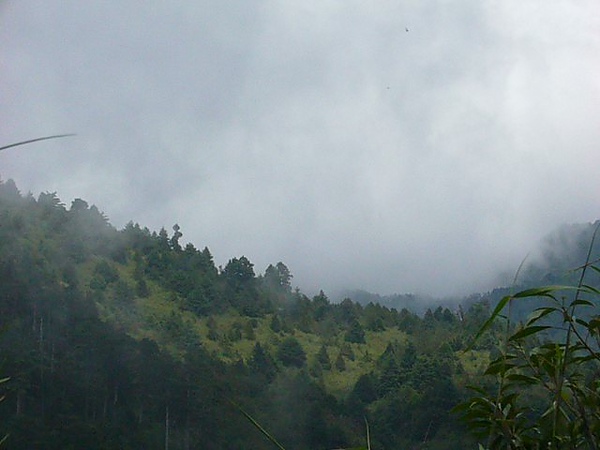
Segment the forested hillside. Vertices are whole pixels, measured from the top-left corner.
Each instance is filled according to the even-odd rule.
[[[348,298],[333,304],[323,291],[311,299],[292,286],[293,272],[282,262],[275,262],[259,272],[246,256],[232,257],[222,269],[216,267],[209,249],[182,243],[183,231],[177,226],[156,232],[132,223],[117,231],[97,208],[78,198],[67,208],[54,193],[23,196],[11,180],[0,183],[0,378],[11,378],[0,386],[6,395],[0,406],[0,436],[8,434],[5,446],[12,449],[154,449],[259,449],[273,446],[242,413],[243,408],[288,449],[333,449],[365,446],[365,417],[374,449],[420,448],[425,449],[467,448],[471,439],[450,409],[468,396],[466,385],[484,383],[480,374],[497,351],[498,330],[492,325],[469,351],[465,351],[491,311],[486,295],[452,309],[440,305],[421,314],[371,303],[363,305]]]

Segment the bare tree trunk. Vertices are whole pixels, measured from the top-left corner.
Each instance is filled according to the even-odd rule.
[[[116,405],[118,401],[118,391],[119,387],[118,383],[117,383],[114,388],[113,403],[113,405]]]
[[[169,450],[169,408],[167,404],[165,411],[165,450]]]
[[[22,410],[22,394],[21,390],[18,390],[17,392],[16,407],[16,415],[18,416],[21,414]]]
[[[108,402],[108,395],[109,394],[105,393],[104,398],[103,415],[103,419],[106,419],[107,414]]]
[[[184,437],[184,450],[190,450],[190,412],[189,414],[190,409],[189,409],[191,393],[189,387],[186,392],[187,409],[186,414],[185,432]]]
[[[37,307],[34,302],[33,308],[32,327],[32,333],[35,333],[37,324]]]
[[[55,343],[53,342],[51,346],[50,365],[50,373],[54,373],[55,367]]]
[[[39,326],[39,344],[40,354],[42,353],[43,349],[43,341],[44,337],[43,332],[43,317],[40,317]]]
[[[42,420],[44,423],[45,417],[45,386],[44,380],[45,376],[44,371],[44,356],[43,352],[44,334],[44,327],[43,316],[40,316],[39,323],[39,342],[40,364],[40,384],[41,406],[41,412]]]

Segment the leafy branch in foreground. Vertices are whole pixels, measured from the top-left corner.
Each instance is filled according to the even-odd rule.
[[[484,375],[496,377],[497,392],[493,394],[479,387],[472,387],[477,395],[455,408],[464,418],[473,434],[486,441],[486,449],[598,449],[600,432],[600,316],[598,309],[600,289],[584,284],[587,268],[600,273],[600,268],[589,263],[593,243],[598,227],[596,227],[585,264],[580,268],[581,276],[577,286],[547,286],[523,291],[503,298],[475,337],[476,340],[499,318],[510,324],[510,313],[504,317],[502,313],[514,301],[524,301],[539,298],[547,300],[544,305],[535,309],[525,323],[514,329],[507,325],[507,335],[500,355],[489,363]]]

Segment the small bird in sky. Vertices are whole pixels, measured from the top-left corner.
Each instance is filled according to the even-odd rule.
[[[406,26],[405,28],[405,31],[408,32],[409,32],[409,30]]]

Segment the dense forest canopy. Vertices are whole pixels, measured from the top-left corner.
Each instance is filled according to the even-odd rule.
[[[216,267],[209,249],[181,243],[184,232],[178,225],[156,232],[132,222],[118,231],[98,208],[78,198],[67,208],[55,193],[21,195],[12,179],[0,183],[0,378],[11,378],[0,385],[6,396],[0,405],[0,436],[7,434],[7,448],[229,449],[268,448],[272,445],[239,410],[247,411],[288,449],[327,449],[365,446],[365,417],[369,426],[373,448],[461,449],[476,443],[450,409],[469,396],[467,385],[487,386],[481,371],[498,353],[500,327],[490,325],[473,345],[473,338],[505,290],[464,298],[451,305],[438,303],[420,312],[388,302],[375,302],[365,293],[362,303],[348,298],[333,303],[323,291],[310,298],[292,285],[293,274],[283,261],[273,262],[261,273],[247,256],[232,257],[224,267]],[[574,275],[566,271],[584,261],[593,225],[582,225],[561,229],[553,239],[562,244],[550,246],[546,265],[530,265],[524,270],[523,286],[543,280],[567,280]]]

